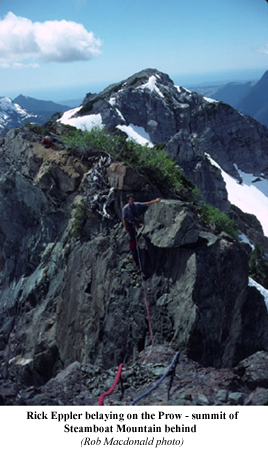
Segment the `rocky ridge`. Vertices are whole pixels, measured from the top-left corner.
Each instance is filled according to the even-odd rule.
[[[129,386],[126,395],[132,397],[145,388],[146,380],[154,381],[168,363],[163,354],[170,358],[176,350],[180,350],[182,363],[176,370],[180,384],[173,383],[177,393],[171,399],[179,404],[186,401],[195,402],[198,395],[205,395],[210,404],[216,403],[220,390],[227,390],[225,403],[230,401],[232,392],[242,392],[244,403],[255,389],[267,389],[260,375],[252,385],[245,384],[245,371],[241,367],[237,373],[233,369],[253,355],[262,367],[261,360],[265,357],[268,346],[267,322],[268,318],[262,295],[253,287],[248,287],[248,245],[235,241],[224,233],[217,233],[203,223],[193,204],[187,200],[166,198],[147,209],[138,239],[149,304],[155,344],[151,354],[156,356],[151,366],[141,367],[150,345],[150,338],[144,302],[144,282],[129,256],[127,238],[122,231],[121,210],[129,190],[134,190],[136,200],[145,201],[161,194],[134,170],[119,161],[112,161],[104,174],[106,186],[114,189],[114,199],[110,209],[112,213],[110,219],[104,219],[95,210],[89,211],[84,208],[84,176],[93,170],[96,159],[96,152],[83,158],[62,146],[48,149],[40,145],[42,136],[26,128],[11,130],[1,144],[0,207],[1,214],[0,235],[1,254],[0,303],[0,399],[3,404],[54,404],[58,401],[64,404],[94,404],[103,386],[103,377],[107,374],[107,385],[119,363],[123,362],[126,368],[125,383]],[[66,130],[64,126],[52,121],[47,130],[60,141]],[[206,378],[190,377],[191,367],[196,369],[193,373],[212,374],[205,388],[200,389]],[[186,388],[185,379],[181,380],[180,367],[189,370],[189,393]],[[209,395],[212,376],[217,380],[213,394]],[[156,395],[152,402],[165,401]]]
[[[230,209],[225,186],[219,170],[211,165],[206,157],[207,153],[228,173],[240,181],[240,176],[235,166],[243,171],[253,173],[257,176],[268,177],[268,156],[267,152],[268,138],[267,128],[248,116],[244,116],[228,105],[202,96],[179,86],[175,86],[169,76],[155,69],[146,69],[119,83],[110,86],[99,94],[88,94],[84,99],[82,108],[74,112],[76,118],[101,115],[101,120],[104,126],[111,130],[120,129],[128,133],[128,128],[132,126],[139,127],[145,131],[154,145],[161,145],[177,162],[187,175],[200,189],[204,196],[205,200],[225,211]]]

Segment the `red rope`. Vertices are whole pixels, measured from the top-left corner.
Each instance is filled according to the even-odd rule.
[[[98,406],[103,406],[103,402],[104,398],[112,393],[119,381],[123,365],[122,363],[121,363],[118,370],[116,378],[111,388],[106,392],[100,395],[98,403]]]
[[[153,339],[153,335],[152,330],[150,317],[149,306],[148,302],[146,289],[145,284],[145,282],[143,282],[144,295],[146,308],[147,311],[147,315],[149,327],[150,336],[151,340],[151,344],[154,345]]]
[[[135,237],[136,241],[136,245],[138,256],[138,260],[139,262],[141,279],[144,292],[145,306],[146,306],[148,322],[150,335],[151,342],[152,346],[154,345],[152,328],[151,324],[149,308],[149,305],[147,297],[147,293],[146,288],[145,281],[143,281],[142,268],[139,249],[138,244],[137,237],[137,233],[136,231]]]

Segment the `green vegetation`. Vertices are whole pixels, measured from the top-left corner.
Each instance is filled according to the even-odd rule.
[[[48,134],[48,130],[43,126],[37,124],[33,124],[29,122],[25,123],[24,126],[28,128],[28,130],[33,132],[37,134],[43,135]]]
[[[65,138],[65,143],[66,147],[77,151],[83,156],[98,152],[107,152],[117,159],[123,161],[141,174],[148,178],[149,182],[155,185],[165,193],[181,194],[184,188],[194,190],[194,185],[184,176],[179,168],[169,156],[161,149],[156,146],[152,148],[147,145],[143,146],[132,140],[128,140],[122,133],[118,133],[110,134],[107,130],[94,127],[90,132],[86,130],[82,131],[77,130],[73,131],[70,135]]]
[[[71,233],[73,237],[80,237],[82,233],[83,226],[86,219],[86,209],[85,202],[83,198],[81,198],[74,206],[74,208],[72,216],[72,222]]]
[[[215,231],[223,231],[229,235],[236,240],[238,240],[238,235],[239,235],[236,223],[225,213],[216,208],[209,204],[202,202],[199,208],[201,216],[204,221],[215,229]]]
[[[235,223],[224,213],[201,200],[201,196],[197,187],[183,175],[180,169],[170,157],[163,150],[163,144],[153,147],[149,147],[149,145],[141,145],[132,140],[128,140],[122,132],[110,134],[107,130],[96,127],[89,131],[73,130],[69,135],[65,137],[65,143],[66,147],[80,154],[80,156],[90,156],[99,152],[105,152],[110,154],[119,161],[123,161],[131,167],[147,178],[149,182],[157,187],[162,192],[170,196],[179,196],[185,200],[192,201],[206,224],[213,227],[217,231],[223,231],[229,234],[232,238],[238,239],[238,232]]]
[[[265,259],[265,249],[260,246],[256,245],[256,246],[253,251],[249,263],[250,276],[258,283],[260,284],[267,289],[268,289],[268,263]]]

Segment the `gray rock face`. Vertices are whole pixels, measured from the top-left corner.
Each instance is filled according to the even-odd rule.
[[[90,167],[62,151],[45,150],[34,140],[34,136],[13,131],[7,138],[2,151],[2,166],[9,169],[1,174],[1,250],[0,356],[2,363],[1,375],[22,383],[39,385],[45,383],[61,369],[76,361],[85,364],[93,364],[109,368],[132,358],[150,343],[150,339],[144,301],[144,285],[128,254],[128,238],[122,232],[120,218],[124,189],[137,190],[136,174],[123,165],[111,165],[106,172],[110,187],[115,189],[115,220],[104,220],[92,213],[78,216],[77,207],[81,201],[82,186],[77,186]],[[223,235],[217,235],[202,226],[197,214],[191,205],[182,201],[164,200],[149,207],[144,217],[144,226],[139,233],[140,256],[145,278],[155,343],[168,343],[183,350],[193,359],[205,365],[229,367],[259,348],[267,349],[267,319],[264,302],[256,290],[247,286],[248,268],[247,255],[244,246]],[[141,177],[138,193],[139,200],[147,199],[148,192]],[[253,312],[250,306],[253,297],[255,302]],[[244,324],[250,325],[250,337]]]
[[[47,383],[74,362],[90,367],[94,365],[108,370],[123,361],[130,361],[150,344],[148,320],[144,303],[145,284],[155,344],[169,345],[184,352],[189,357],[205,366],[230,367],[259,350],[268,351],[267,315],[263,298],[256,289],[248,287],[248,255],[245,245],[234,241],[227,235],[214,233],[211,229],[203,226],[193,205],[183,201],[164,200],[149,207],[144,216],[144,227],[140,229],[138,239],[140,256],[145,282],[130,257],[128,237],[123,231],[121,223],[121,209],[124,204],[125,189],[135,190],[137,200],[146,201],[155,194],[142,177],[137,180],[135,173],[122,164],[109,166],[106,173],[109,186],[115,190],[114,220],[104,220],[99,215],[83,210],[83,176],[92,169],[89,159],[83,161],[65,150],[44,149],[35,134],[20,130],[12,130],[2,144],[0,156],[0,288],[0,375],[7,383],[4,391],[13,395],[13,383],[37,387]],[[78,366],[72,366],[70,373],[75,379],[79,379]],[[205,402],[204,396],[194,401]]]
[[[199,237],[198,225],[194,214],[188,206],[178,201],[164,201],[157,207],[150,208],[146,214],[145,221],[145,227],[143,231],[143,237],[149,237],[151,244],[156,247],[163,248],[177,248],[189,244],[196,244]],[[164,229],[166,233],[162,233]]]
[[[205,368],[180,353],[174,368],[174,377],[169,373],[159,385],[146,396],[137,401],[137,405],[161,405],[166,406],[193,405],[267,405],[268,397],[268,389],[258,387],[251,392],[247,385],[234,369],[216,369],[212,367]],[[44,385],[40,387],[32,386],[24,388],[9,380],[0,380],[0,405],[97,405],[101,394],[107,391],[114,382],[119,367],[104,369],[92,364],[83,365],[77,361],[68,366]],[[175,352],[171,347],[163,345],[156,345],[152,347],[148,347],[137,355],[136,360],[124,365],[121,374],[121,383],[117,385],[113,393],[104,399],[104,406],[110,406],[129,405],[133,401],[150,389],[158,382],[169,366],[174,357]],[[257,362],[260,355],[256,354],[254,357]]]
[[[110,86],[99,94],[89,96],[85,98],[83,109],[77,114],[101,114],[103,122],[108,129],[114,130],[117,126],[133,124],[144,129],[149,134],[153,144],[165,144],[165,151],[169,153],[184,171],[186,175],[199,187],[206,201],[210,203],[224,211],[230,211],[225,184],[218,169],[212,167],[205,156],[207,152],[228,173],[239,180],[240,177],[234,166],[235,163],[243,171],[268,177],[268,156],[267,152],[268,136],[267,128],[247,116],[242,115],[230,106],[220,102],[211,102],[199,94],[187,90],[181,87],[177,87],[167,75],[155,69],[146,69],[119,83]]]
[[[268,388],[267,371],[268,356],[266,352],[261,351],[256,353],[251,356],[240,362],[236,368],[236,373],[238,373],[241,377],[244,383],[248,385],[251,388],[255,389],[259,387]]]

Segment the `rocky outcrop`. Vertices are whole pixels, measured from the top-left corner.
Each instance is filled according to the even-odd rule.
[[[250,242],[254,245],[258,244],[260,246],[265,249],[266,253],[268,252],[268,237],[264,236],[262,227],[256,216],[242,212],[237,206],[232,205],[231,212],[232,217],[241,233],[243,233],[248,238]]]
[[[17,393],[26,404],[34,397],[34,402],[55,402],[49,395],[50,388],[60,391],[60,383],[75,381],[77,390],[70,397],[66,396],[63,402],[88,402],[81,367],[96,375],[96,367],[107,372],[123,361],[132,364],[138,354],[150,345],[150,335],[144,299],[144,287],[146,286],[155,345],[162,345],[181,350],[188,358],[205,367],[230,368],[257,351],[268,351],[267,314],[263,298],[255,288],[248,286],[248,247],[224,234],[217,234],[202,222],[193,204],[185,201],[165,199],[149,207],[145,213],[143,227],[139,230],[138,241],[143,277],[135,266],[129,252],[127,235],[122,231],[121,210],[125,202],[126,190],[135,191],[136,200],[145,201],[157,194],[145,179],[120,162],[112,161],[104,175],[106,186],[114,190],[113,214],[107,220],[95,211],[85,209],[85,191],[83,180],[86,174],[94,173],[95,158],[80,158],[74,152],[63,149],[46,149],[40,145],[41,136],[24,129],[15,129],[9,133],[1,148],[0,181],[0,211],[2,219],[0,225],[0,374],[1,380],[0,399],[7,397],[16,403]]]
[[[180,354],[173,372],[169,372],[159,385],[159,381],[167,371],[174,357],[174,350],[168,346],[159,345],[152,347],[148,347],[137,355],[136,360],[128,364],[124,364],[121,374],[121,380],[111,395],[105,398],[104,405],[109,406],[130,405],[132,401],[150,390],[150,394],[140,399],[137,405],[184,405],[188,406],[193,405],[205,406],[212,405],[224,406],[231,405],[267,405],[268,399],[268,389],[263,387],[249,388],[238,368],[230,369],[216,369],[212,367],[205,368],[188,358],[184,354]],[[100,395],[107,391],[114,382],[118,368],[104,370],[94,364],[83,365],[76,361],[60,372],[56,377],[52,378],[44,385],[39,387],[33,386],[26,388],[9,380],[0,380],[0,405],[60,405],[97,405]],[[265,358],[265,354],[261,352],[250,357],[258,363],[259,358]],[[240,364],[247,365],[247,359]],[[157,389],[151,390],[158,383]],[[259,369],[255,369],[256,376]]]
[[[161,145],[174,159],[178,163],[185,173],[200,189],[206,201],[210,203],[224,211],[230,211],[225,184],[219,170],[211,166],[206,157],[207,153],[228,173],[240,181],[240,176],[233,164],[238,166],[240,170],[268,178],[268,158],[267,154],[268,134],[267,128],[248,116],[244,116],[228,105],[221,102],[214,101],[179,86],[175,86],[169,76],[155,69],[146,69],[121,82],[110,86],[99,94],[85,96],[82,109],[77,112],[77,116],[100,114],[102,118],[102,122],[109,130],[122,129],[126,130],[129,126],[141,127],[145,131],[154,145]]]

